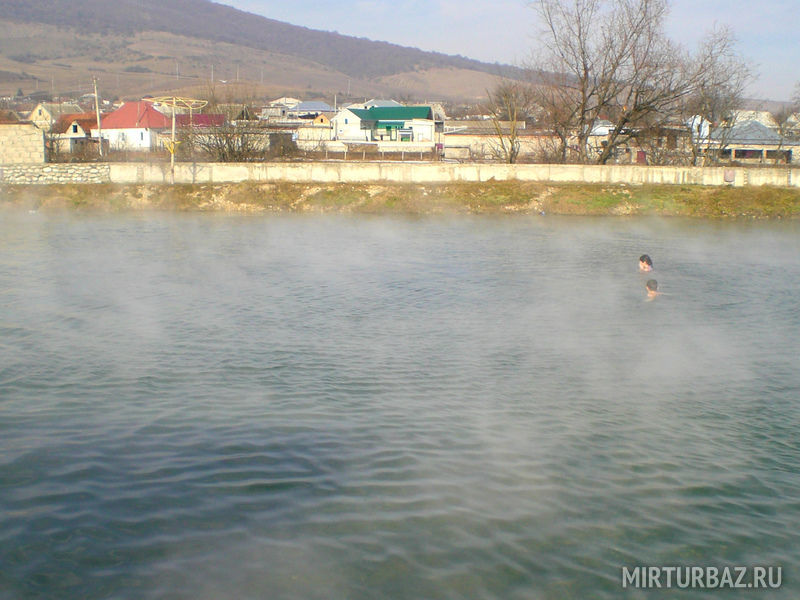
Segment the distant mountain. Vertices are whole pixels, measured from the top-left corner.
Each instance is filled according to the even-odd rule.
[[[95,40],[94,48],[84,45],[89,52],[99,51],[96,62],[101,63],[110,57],[104,55],[104,45],[98,39],[120,38],[123,45],[130,43],[136,36],[159,33],[237,47],[275,55],[288,56],[321,69],[364,81],[432,69],[466,71],[496,76],[502,71],[513,75],[515,70],[511,67],[488,64],[460,56],[453,56],[305,28],[278,21],[205,0],[0,0],[0,20],[7,22],[51,27],[62,33],[72,31]],[[0,44],[0,54],[26,66],[26,71],[31,71],[30,65],[45,60],[55,61],[59,59],[46,46],[15,51]],[[153,71],[153,67],[145,64],[123,66],[126,73]],[[62,49],[66,56],[80,54],[80,48],[67,45]],[[164,43],[154,56],[163,60],[174,57],[164,51]],[[140,48],[128,57],[146,61],[146,53]],[[194,53],[195,62],[202,62],[202,54]],[[243,56],[238,63],[247,62]],[[237,57],[229,56],[229,63]]]

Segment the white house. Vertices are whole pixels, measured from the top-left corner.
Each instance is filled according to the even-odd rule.
[[[298,146],[301,150],[312,151],[324,149],[332,138],[332,125],[330,120],[325,114],[321,114],[312,120],[308,120],[297,128],[295,136],[295,140]]]
[[[370,141],[371,137],[370,130],[362,126],[362,115],[353,111],[359,109],[350,109],[346,108],[340,110],[331,120],[333,131],[333,137],[337,139],[351,141]]]
[[[109,145],[112,150],[123,150],[148,151],[156,148],[159,133],[171,128],[171,119],[155,109],[150,102],[140,101],[124,103],[119,109],[104,116],[101,121],[101,133],[104,140],[108,140]],[[92,136],[97,138],[98,132],[96,126],[92,131]]]
[[[733,111],[733,123],[743,123],[749,121],[754,121],[759,123],[770,129],[775,130],[778,128],[778,124],[770,112],[765,110],[749,110],[739,109]]]
[[[290,97],[281,97],[270,102],[269,104],[272,106],[283,106],[287,107],[291,109],[295,108],[297,105],[301,103],[301,100],[296,98]]]
[[[373,107],[368,109],[350,108],[343,109],[332,118],[334,138],[342,141],[363,142],[391,142],[435,143],[436,123],[430,106],[393,106],[391,107]]]

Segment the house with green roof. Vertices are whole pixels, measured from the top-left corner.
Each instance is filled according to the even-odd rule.
[[[372,143],[377,142],[395,142],[433,145],[435,141],[436,127],[433,109],[429,106],[374,106],[367,109],[353,108],[343,108],[331,119],[335,139],[344,142]]]

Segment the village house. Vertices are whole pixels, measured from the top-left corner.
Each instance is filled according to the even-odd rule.
[[[627,129],[623,129],[608,159],[607,164],[649,164],[660,165],[685,162],[692,154],[691,145],[691,131],[690,124],[674,120],[673,121]],[[588,156],[593,159],[597,159],[607,147],[610,139],[615,132],[615,125],[608,120],[598,120],[587,138]],[[573,143],[578,144],[575,137]]]
[[[469,120],[471,121],[448,121],[444,134],[444,157],[448,159],[461,160],[501,160],[503,153],[500,142],[500,135],[491,121]],[[518,159],[522,161],[538,160],[545,156],[557,155],[558,140],[551,133],[534,130],[527,130],[525,122],[517,122],[516,127],[516,139],[519,149]],[[496,123],[507,144],[512,128],[511,123],[506,120]]]
[[[301,99],[290,97],[281,97],[270,102],[270,105],[276,105],[283,106],[287,107],[291,109],[295,108],[297,105],[301,103]]]
[[[49,132],[62,114],[76,114],[84,112],[78,104],[70,102],[57,103],[47,102],[41,102],[35,106],[28,116],[28,120],[34,123],[38,128]]]
[[[305,101],[300,103],[295,107],[294,112],[298,119],[306,120],[309,119],[314,119],[321,115],[333,116],[335,112],[333,108],[325,102],[319,101]]]
[[[281,105],[268,105],[262,107],[259,116],[259,120],[278,120],[288,118],[289,108]]]
[[[302,102],[299,99],[290,97],[282,97],[272,101],[267,105],[262,107],[258,119],[270,121],[285,121],[296,117],[295,110],[297,106]]]
[[[15,124],[24,121],[17,112],[9,109],[0,110],[0,124]]]
[[[97,114],[90,112],[61,115],[53,127],[48,141],[51,146],[51,150],[57,153],[67,153],[74,154],[83,152],[91,148],[97,148],[97,137],[92,138],[91,130],[97,128]]]
[[[372,99],[370,100],[366,100],[361,103],[354,103],[341,107],[344,108],[358,108],[362,109],[379,108],[403,107],[404,105],[394,100],[388,99]]]
[[[318,101],[304,101],[292,105],[288,105],[272,103],[262,108],[259,119],[271,123],[294,123],[299,124],[308,120],[314,119],[323,113],[329,117],[335,112],[331,106],[324,102]]]
[[[335,140],[351,142],[402,142],[433,145],[435,143],[436,129],[433,112],[430,106],[402,106],[398,107],[374,107],[367,109],[347,108],[340,110],[332,120]]]
[[[778,125],[773,116],[769,111],[763,110],[735,109],[731,119],[732,124],[740,123],[744,123],[748,121],[755,121],[768,128],[774,130],[778,128]]]
[[[183,113],[175,113],[175,138],[179,143],[185,143],[191,139],[194,144],[203,144],[223,134],[221,132],[229,125],[224,114],[216,113],[197,113],[193,112]],[[170,127],[157,130],[154,135],[153,148],[169,148],[173,138],[171,114],[166,116]]]
[[[212,128],[224,126],[226,122],[225,115],[217,113],[191,113],[189,114],[176,114],[176,127],[181,128],[189,127],[204,128]]]
[[[219,135],[219,131],[227,125],[225,115],[217,113],[191,113],[175,114],[176,139],[180,141],[186,140],[191,136],[195,140],[207,140],[215,135]],[[157,135],[155,147],[168,147],[172,140],[171,116],[169,116],[170,126],[167,130],[160,130]]]
[[[149,101],[125,102],[119,109],[104,116],[101,121],[102,138],[107,141],[112,150],[150,151],[157,148],[158,133],[171,128],[171,119],[155,109]],[[93,138],[99,136],[96,125],[91,129]]]
[[[720,159],[747,164],[770,164],[783,163],[787,164],[800,161],[800,141],[783,139],[779,134],[758,121],[746,121],[736,124],[730,128],[718,128],[711,130],[708,138],[701,141],[702,145],[711,152],[719,152]]]
[[[296,129],[295,141],[299,149],[306,151],[317,151],[325,148],[327,143],[331,141],[332,137],[333,129],[331,121],[326,114],[321,114],[311,120],[307,120]]]
[[[223,114],[227,122],[235,123],[241,121],[249,122],[259,120],[259,117],[249,105],[244,103],[222,103],[216,105],[215,109],[219,114]]]
[[[800,139],[800,113],[796,112],[789,116],[786,120],[786,135],[791,139],[796,140]]]

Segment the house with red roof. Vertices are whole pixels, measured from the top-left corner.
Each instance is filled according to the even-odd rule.
[[[146,151],[155,149],[157,145],[158,134],[171,128],[171,119],[155,109],[151,102],[139,101],[137,102],[126,102],[118,109],[104,116],[101,120],[101,133],[104,140],[108,140],[108,144],[112,150],[123,150]],[[93,136],[97,136],[96,124],[92,131]]]
[[[86,112],[84,113],[62,114],[58,119],[53,127],[49,142],[55,146],[55,150],[64,152],[75,153],[91,146],[96,147],[97,138],[91,136],[91,131],[97,128],[97,117],[95,112]]]

